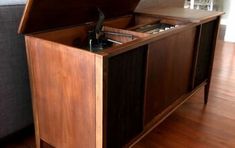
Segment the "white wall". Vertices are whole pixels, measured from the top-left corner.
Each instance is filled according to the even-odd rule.
[[[225,37],[225,41],[234,42],[235,42],[235,26],[234,28],[235,24],[235,1],[233,0],[226,0],[231,2],[230,3],[228,11],[226,11],[227,13],[227,17],[225,21],[224,22],[227,27],[226,28]]]
[[[19,4],[23,4],[27,1],[25,0],[0,0],[0,5],[12,5]]]
[[[222,16],[221,23],[222,25],[226,25],[225,39],[223,40],[230,42],[235,42],[235,16],[234,18],[235,14],[235,0],[216,0],[218,7],[219,10],[225,12],[225,15]]]

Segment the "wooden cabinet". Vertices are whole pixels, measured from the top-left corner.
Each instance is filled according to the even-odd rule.
[[[139,0],[123,0],[116,2],[99,0],[95,2],[70,0],[64,4],[62,0],[55,6],[56,0],[46,1],[36,1],[28,1],[19,31],[26,34],[27,53],[33,102],[34,118],[37,147],[80,148],[99,148],[103,147],[112,148],[127,147],[131,146],[155,126],[156,126],[168,116],[200,88],[205,86],[205,102],[207,102],[215,45],[221,12],[207,12],[180,8],[150,9],[138,9],[139,12],[133,12]],[[100,6],[107,17],[104,21],[103,32],[108,32],[107,38],[118,42],[110,47],[99,51],[93,51],[89,49],[88,32],[94,28],[96,15],[94,11],[94,6]],[[155,23],[163,24],[167,22],[169,26],[175,26],[157,34],[138,31],[141,27],[151,25]],[[123,7],[116,7],[119,3],[123,3]],[[114,37],[110,32],[118,35]]]

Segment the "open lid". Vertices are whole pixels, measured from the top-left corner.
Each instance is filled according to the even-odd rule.
[[[25,9],[18,32],[26,34],[46,30],[61,27],[76,25],[81,24],[86,22],[95,21],[98,19],[98,13],[97,8],[101,9],[105,15],[105,18],[111,18],[121,16],[132,13],[138,4],[139,0],[28,0]]]

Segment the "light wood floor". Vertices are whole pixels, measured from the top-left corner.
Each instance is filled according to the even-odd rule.
[[[204,107],[203,98],[203,89],[195,95],[174,113],[136,145],[135,148],[235,148],[235,43],[226,43],[222,41],[218,41],[212,79],[212,83],[210,91],[209,103]],[[33,134],[20,134],[20,136],[16,136],[12,139],[8,139],[5,145],[0,146],[2,148],[34,148],[34,135]]]
[[[137,144],[134,148],[235,148],[235,43],[226,43],[220,40],[217,45],[215,61],[213,71],[212,83],[209,96],[209,103],[205,106],[203,102],[203,89],[184,104],[174,113]]]

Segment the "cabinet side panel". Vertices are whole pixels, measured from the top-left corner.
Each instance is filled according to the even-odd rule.
[[[138,48],[115,56],[110,58],[108,62],[108,83],[107,118],[107,148],[119,148],[128,142],[143,130],[143,108],[145,76],[147,46],[143,46]]]
[[[77,50],[69,47],[31,37],[27,38],[28,55],[31,59],[29,63],[33,74],[31,77],[34,89],[34,101],[37,111],[40,138],[52,146],[60,148],[71,147],[79,147],[94,148],[96,142],[95,125],[96,121],[95,108],[95,58],[94,54]]]
[[[191,74],[193,59],[194,47],[196,28],[193,28],[182,32],[162,39],[149,44],[148,63],[147,90],[146,94],[145,111],[145,124],[147,124],[151,121],[160,113],[167,107],[170,105],[180,97],[189,91],[190,86],[191,82]]]

